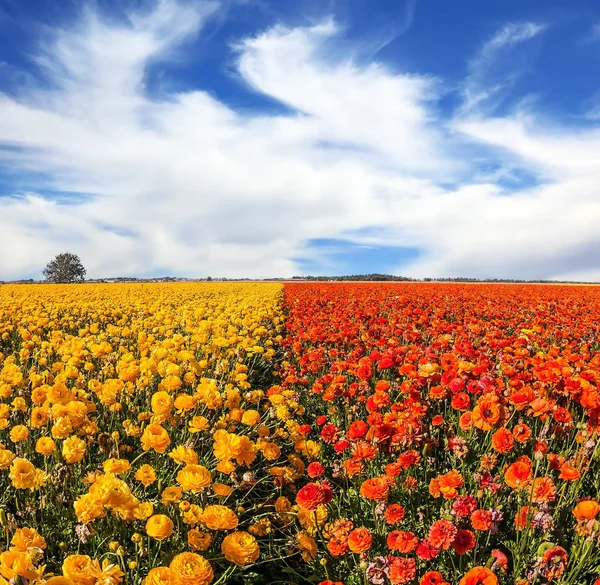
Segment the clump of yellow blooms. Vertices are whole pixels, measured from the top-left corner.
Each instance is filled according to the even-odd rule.
[[[273,372],[283,326],[282,285],[250,283],[169,284],[0,285],[0,523],[11,542],[0,555],[0,583],[26,581],[49,585],[164,585],[207,585],[216,578],[257,562],[270,542],[279,542],[282,550],[294,542],[295,534],[273,541],[274,527],[286,527],[297,513],[280,489],[304,474],[303,455],[315,456],[317,446],[302,439],[292,418],[301,411],[291,392],[264,382]],[[327,519],[319,509],[316,515],[300,519],[305,530],[298,538],[297,548],[305,558],[312,558],[311,533]]]

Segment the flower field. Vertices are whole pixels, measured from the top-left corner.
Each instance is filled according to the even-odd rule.
[[[600,585],[600,442],[600,288],[528,285],[239,283],[98,285],[1,285],[0,296],[0,585],[207,585],[211,583],[263,583],[463,585]]]

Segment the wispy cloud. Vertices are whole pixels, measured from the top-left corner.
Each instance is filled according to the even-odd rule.
[[[496,104],[496,99],[501,92],[512,85],[516,79],[522,72],[514,58],[514,51],[517,46],[539,35],[548,28],[544,23],[526,22],[520,23],[508,23],[495,32],[481,47],[477,54],[469,63],[469,73],[464,83],[462,113],[467,113],[477,108],[486,107],[490,109]]]

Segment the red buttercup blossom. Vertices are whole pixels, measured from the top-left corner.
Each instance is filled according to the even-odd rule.
[[[424,560],[431,560],[437,556],[440,552],[440,548],[434,546],[430,541],[426,539],[419,542],[416,549],[416,555],[420,558]]]
[[[468,394],[464,392],[460,392],[452,397],[451,405],[455,410],[464,411],[469,410],[470,406],[470,398]]]
[[[508,568],[508,559],[506,555],[502,551],[498,549],[492,549],[492,557],[494,558],[494,562],[492,566],[493,570],[499,569],[504,573]]]
[[[455,537],[452,543],[452,547],[456,552],[457,554],[462,555],[469,551],[473,549],[475,545],[475,539],[474,534],[470,531],[464,529],[457,532]]]
[[[332,424],[325,424],[322,428],[320,435],[324,442],[331,444],[335,442],[337,436],[340,432],[336,426]]]
[[[357,440],[365,436],[368,430],[368,426],[366,422],[359,420],[360,421],[355,421],[350,424],[346,433],[347,440],[353,441]]]
[[[498,580],[495,574],[489,569],[485,567],[478,566],[468,571],[460,581],[459,585],[498,585]]]
[[[422,575],[418,585],[450,585],[444,579],[441,573],[437,571],[429,571]]]
[[[407,554],[414,551],[418,545],[419,539],[411,532],[401,531],[395,530],[388,535],[387,540],[388,549]]]
[[[334,445],[334,450],[338,453],[340,453],[346,450],[350,447],[350,442],[344,439],[338,441],[336,441]]]
[[[402,557],[391,557],[389,566],[389,579],[392,584],[397,585],[404,585],[408,583],[416,577],[416,563],[414,559]]]
[[[432,418],[431,423],[434,426],[440,426],[444,424],[444,420],[443,416],[439,415],[437,415]]]
[[[397,504],[390,504],[385,511],[385,519],[387,524],[394,525],[400,523],[404,519],[405,515],[405,509],[401,505]]]
[[[363,527],[361,527],[353,530],[348,537],[348,546],[351,552],[358,554],[368,551],[371,547],[373,538],[369,530]]]
[[[300,508],[311,510],[315,510],[319,505],[329,503],[333,497],[333,492],[330,485],[326,482],[316,483],[311,482],[299,490],[296,496],[296,502]]]
[[[469,517],[477,508],[478,504],[477,500],[473,497],[469,495],[462,496],[458,496],[454,501],[452,507],[452,513],[461,518]]]
[[[418,451],[414,450],[409,450],[402,453],[398,456],[397,462],[403,469],[407,469],[413,466],[419,465],[421,461],[421,456]]]
[[[317,425],[321,426],[325,424],[327,421],[327,417],[323,415],[321,415],[317,417],[316,420]]]
[[[549,581],[559,579],[564,573],[567,567],[568,557],[566,550],[559,546],[554,546],[544,552],[540,564],[539,571],[542,576]]]
[[[315,461],[310,463],[307,468],[307,473],[309,477],[313,479],[320,477],[325,474],[325,469],[323,465],[319,462]]]
[[[311,431],[311,429],[310,425],[306,424],[305,424],[298,426],[298,432],[304,435],[308,435]]]
[[[457,533],[457,530],[454,524],[446,520],[439,520],[434,522],[429,531],[428,540],[436,547],[444,550],[449,549]]]

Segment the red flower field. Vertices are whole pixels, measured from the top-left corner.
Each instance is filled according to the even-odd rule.
[[[323,566],[345,583],[494,585],[498,583],[592,583],[600,574],[598,490],[600,486],[598,455],[600,356],[600,289],[596,287],[511,285],[347,284],[286,284],[287,335],[281,375],[283,387],[294,389],[306,410],[306,462],[319,471],[319,485],[309,476],[295,498],[299,508],[316,509],[317,499],[306,500],[305,491],[317,493],[327,484],[327,517],[318,531],[318,546],[327,550]]]

